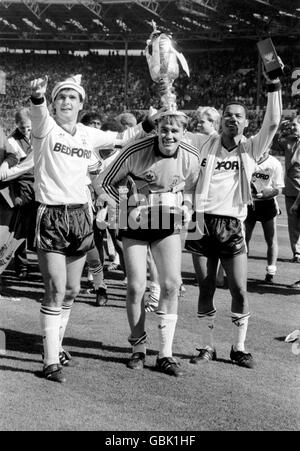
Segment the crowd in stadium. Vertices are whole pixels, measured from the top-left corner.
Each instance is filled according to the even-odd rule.
[[[28,83],[37,76],[44,74],[48,74],[50,90],[55,80],[80,72],[83,76],[82,84],[86,87],[87,93],[86,109],[100,113],[107,116],[119,114],[125,109],[124,78],[124,57],[114,53],[107,56],[100,56],[94,53],[84,56],[77,56],[65,54],[1,53],[1,68],[6,74],[6,94],[0,94],[1,124],[6,131],[10,132],[13,128],[13,119],[15,110],[21,106],[26,104],[28,100]],[[186,110],[195,110],[200,105],[209,105],[221,110],[227,98],[243,101],[250,110],[255,110],[257,102],[257,52],[235,51],[222,51],[187,55],[191,75],[189,79],[182,71],[174,84],[180,108]],[[155,85],[151,80],[145,56],[129,56],[128,63],[127,99],[126,107],[140,118],[142,110],[147,110],[150,105],[157,106],[159,101]],[[299,54],[287,50],[280,53],[286,66],[286,75],[283,79],[283,104],[285,109],[297,108],[297,99],[291,96],[291,69],[300,66]],[[252,134],[260,124],[261,115],[252,124],[247,133]],[[261,108],[266,105],[266,91],[263,85],[263,94],[259,100]],[[195,125],[194,121],[190,122],[191,130]]]

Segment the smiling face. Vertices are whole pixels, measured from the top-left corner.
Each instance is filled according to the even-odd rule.
[[[58,122],[65,123],[77,121],[79,111],[83,108],[83,102],[79,93],[72,89],[63,89],[59,91],[54,101],[54,105],[56,118]]]
[[[179,116],[166,116],[161,119],[158,123],[158,130],[159,148],[162,153],[167,156],[171,156],[175,154],[179,146],[184,134],[185,130],[185,120]]]
[[[223,113],[222,120],[222,134],[223,134],[231,138],[243,134],[244,129],[248,126],[249,123],[246,117],[246,112],[243,106],[238,104],[231,104],[227,105]]]

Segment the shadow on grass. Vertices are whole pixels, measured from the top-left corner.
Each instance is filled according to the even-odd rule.
[[[198,286],[198,285],[195,272],[192,272],[182,271],[181,276],[182,276],[182,280],[184,285],[191,285]]]
[[[270,294],[274,294],[284,296],[288,296],[296,294],[297,292],[296,290],[288,286],[281,284],[274,283],[272,284],[268,284],[263,280],[252,279],[248,279],[247,284],[247,291],[250,292],[254,292],[259,294],[263,294],[265,293]]]
[[[295,294],[299,293],[299,289],[293,288],[287,285],[275,283],[271,284],[266,283],[264,280],[253,279],[249,278],[247,282],[247,291],[256,293],[261,294],[268,293],[285,296],[295,295]],[[198,284],[195,278],[194,274],[186,272],[182,272],[182,276],[183,284],[187,286],[193,286],[198,287]],[[228,287],[216,287],[222,289],[228,289]]]
[[[0,365],[0,371],[8,371],[13,372],[35,374],[35,371],[34,371],[27,369],[19,368],[8,366]]]
[[[249,254],[248,259],[253,260],[266,260],[266,256],[260,256],[250,255]],[[287,263],[287,262],[292,263],[291,258],[280,258],[280,256],[277,260],[278,262],[282,262]]]
[[[218,358],[216,360],[208,362],[209,361],[204,361],[200,362],[197,364],[191,363],[191,366],[196,368],[199,367],[205,367],[207,364],[212,365],[216,362],[228,364],[232,365],[233,363],[230,359]],[[186,355],[178,354],[174,354],[174,356],[176,356],[183,360],[188,360],[189,362],[191,358],[194,357],[194,354]]]
[[[32,334],[14,330],[6,329],[0,329],[5,334],[6,342],[6,351],[20,352],[27,354],[37,354],[41,355],[42,351],[42,338],[40,335]],[[131,347],[122,347],[106,345],[99,341],[86,340],[69,337],[64,338],[64,346],[86,350],[92,349],[106,351],[114,353],[127,353],[131,354],[132,350]],[[101,356],[91,353],[83,351],[72,351],[72,355],[84,358],[91,358],[100,359]],[[148,355],[154,355],[158,352],[154,350],[147,350]],[[1,358],[12,358],[9,356],[4,356]],[[14,357],[15,360],[23,360],[16,357]]]
[[[0,356],[0,360],[5,358],[5,359],[9,360],[22,362],[41,363],[42,361],[41,357],[39,360],[35,359],[28,359],[19,357],[15,357],[8,354],[4,355],[6,356]]]
[[[19,287],[14,289],[11,285],[17,283],[13,280],[7,285],[1,285],[0,296],[10,298],[26,298],[34,300],[40,304],[42,300],[44,295],[44,289],[43,284],[39,287],[34,286],[27,281],[18,282]],[[83,290],[76,299],[76,303],[86,304],[88,305],[95,306],[95,295],[90,293],[86,293],[84,288]],[[119,301],[123,303],[126,299],[126,296],[115,294],[111,294],[108,289],[108,295],[109,299],[107,307],[116,308],[126,308],[126,305],[112,304],[111,305],[110,300],[115,301]]]
[[[125,286],[124,284],[122,285],[124,277],[125,277],[123,271],[119,270],[114,271],[110,271],[104,270],[104,277],[106,281],[112,280],[117,282],[124,287]]]
[[[1,281],[0,290],[1,296],[5,297],[18,298],[27,298],[35,300],[38,302],[40,302],[44,292],[44,286],[40,272],[34,272],[30,271],[26,279],[20,280],[15,274],[14,270],[6,270],[1,276]]]
[[[110,297],[108,292],[108,297],[109,297],[108,302],[106,305],[98,307],[95,303],[96,299],[95,297],[91,298],[84,298],[80,296],[80,297],[76,299],[75,303],[78,304],[84,304],[89,305],[98,309],[107,308],[126,309],[126,304],[122,305],[118,304],[113,304],[110,302],[115,301],[119,301],[123,303],[124,303],[125,299],[117,297],[117,296],[113,299]]]
[[[77,358],[111,362],[113,363],[126,364],[132,352],[132,348],[106,345],[101,342],[86,340],[82,340],[70,337],[66,337],[64,341],[64,346],[78,349],[71,349],[72,358]],[[42,352],[42,341],[41,336],[8,329],[2,329],[6,337],[6,348],[7,352],[20,352],[26,354],[35,354],[41,356]],[[41,360],[29,359],[25,359],[24,357],[10,356],[9,354],[1,357],[1,361],[5,360],[10,360],[24,362],[42,363]],[[153,349],[147,349],[147,357],[157,356],[158,351]],[[174,353],[174,357],[178,357],[180,359],[189,359],[191,355],[187,355],[180,353]],[[103,355],[100,351],[104,352],[125,354],[125,356]],[[12,371],[25,371],[25,370],[12,367]],[[10,370],[11,366],[3,366],[2,369]],[[92,349],[97,350],[97,353],[90,352]],[[78,366],[75,361],[73,366]],[[26,372],[32,372],[33,371],[26,370]]]
[[[0,295],[5,298],[5,297],[10,298],[26,298],[35,300],[36,302],[41,303],[43,296],[44,291],[43,290],[37,291],[16,289],[2,286]]]
[[[183,376],[187,376],[189,375],[194,376],[195,372],[203,368],[206,368],[207,365],[212,366],[216,363],[224,363],[232,366],[234,364],[231,360],[221,359],[217,358],[214,362],[204,363],[194,364],[190,363],[187,367],[182,368],[183,372]],[[146,368],[150,371],[156,372],[160,372],[161,373],[156,367],[156,366],[145,365],[145,369]],[[178,354],[174,354],[174,357],[178,357],[179,359],[181,356],[181,360],[190,360],[191,356],[182,356]]]

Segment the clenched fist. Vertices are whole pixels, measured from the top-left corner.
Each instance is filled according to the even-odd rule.
[[[40,98],[44,97],[47,89],[48,80],[48,76],[47,75],[43,78],[34,79],[30,84],[31,90],[31,96],[35,98]]]

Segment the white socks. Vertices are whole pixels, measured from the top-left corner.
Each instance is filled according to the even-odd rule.
[[[132,353],[141,352],[145,354],[146,356],[146,351],[147,335],[145,331],[144,334],[141,336],[137,338],[134,338],[130,335],[128,338],[129,343],[132,345]]]
[[[64,350],[63,349],[62,344],[66,329],[70,316],[71,311],[73,303],[62,303],[61,320],[59,332],[60,347],[60,351]]]
[[[70,315],[73,303],[63,303],[62,308],[42,306],[40,312],[40,321],[43,338],[44,356],[44,363],[45,367],[54,364],[59,364],[59,352],[63,351],[62,343]]]
[[[245,352],[245,341],[247,332],[248,322],[250,315],[250,313],[244,314],[242,314],[231,312],[232,321],[234,329],[234,341],[233,345],[235,350]]]
[[[168,357],[172,357],[172,347],[178,315],[176,314],[166,314],[161,312],[157,312],[159,320],[158,330],[159,332],[159,358]]]
[[[132,353],[135,353],[140,352],[145,354],[146,356],[146,343],[140,343],[137,345],[132,347]]]
[[[97,290],[101,287],[105,288],[104,278],[103,267],[101,263],[98,266],[94,267],[90,266],[89,269],[89,274],[91,274],[95,290]]]
[[[213,350],[214,348],[214,325],[216,317],[216,310],[214,309],[210,311],[205,313],[199,313],[198,311],[198,317],[200,320],[199,325],[200,323],[200,333],[202,344],[199,348],[209,348]]]
[[[59,364],[59,351],[60,345],[59,334],[61,322],[61,309],[56,307],[52,307],[42,306],[40,312],[40,321],[43,339],[44,355],[44,366],[46,367],[53,364]]]
[[[160,286],[159,284],[155,282],[151,282],[150,285],[150,291],[151,297],[159,301],[160,295]]]
[[[277,270],[277,266],[275,265],[268,265],[267,264],[266,269],[267,274],[274,276],[275,275]]]

